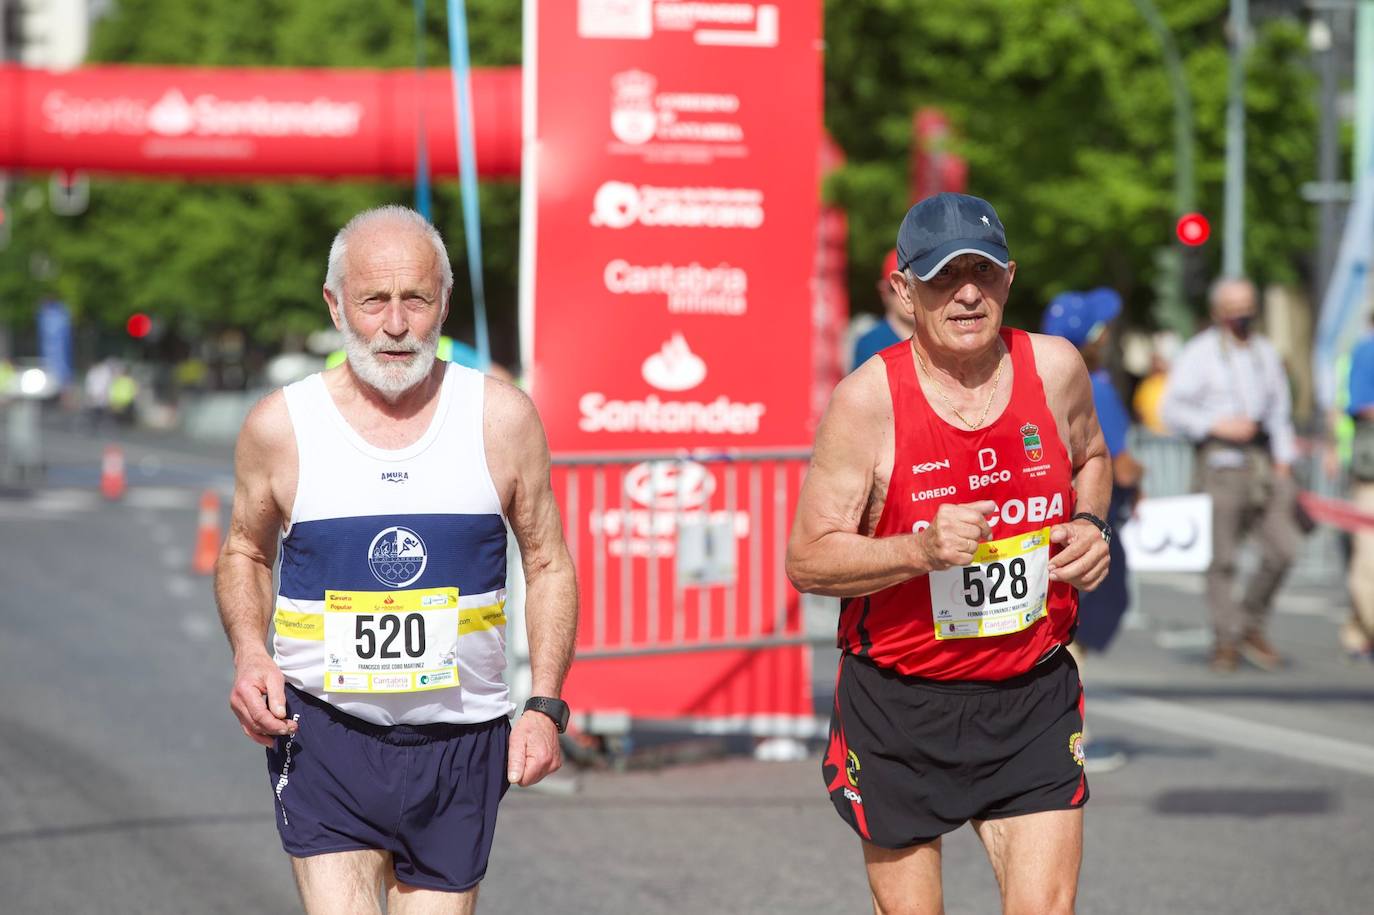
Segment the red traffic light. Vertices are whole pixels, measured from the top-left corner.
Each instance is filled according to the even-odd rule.
[[[1210,224],[1206,217],[1199,213],[1194,212],[1185,214],[1180,217],[1176,225],[1176,234],[1179,241],[1186,245],[1197,246],[1204,244],[1210,236]]]
[[[129,317],[126,323],[126,330],[131,337],[140,339],[146,337],[151,329],[152,322],[148,315],[141,313],[135,313]]]

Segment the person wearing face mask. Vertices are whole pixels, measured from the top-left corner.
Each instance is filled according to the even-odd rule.
[[[235,661],[230,705],[247,737],[265,748],[278,830],[307,912],[376,912],[426,912],[471,915],[491,848],[498,805],[509,784],[531,785],[561,766],[558,736],[568,722],[568,706],[558,697],[572,657],[578,605],[574,573],[550,483],[550,457],[542,425],[531,401],[514,386],[435,356],[454,279],[442,237],[422,215],[401,206],[385,206],[358,214],[339,231],[330,250],[323,295],[347,350],[345,362],[267,395],[249,414],[237,442],[232,524],[216,568],[215,594]],[[526,583],[526,614],[534,695],[512,727],[510,693],[504,681],[507,523],[520,545]],[[272,586],[280,546],[279,585]]]
[[[1233,672],[1242,657],[1263,670],[1279,670],[1283,660],[1267,638],[1266,628],[1274,597],[1300,546],[1301,532],[1295,517],[1296,486],[1290,470],[1297,453],[1287,376],[1275,347],[1254,329],[1257,303],[1255,285],[1246,278],[1222,278],[1212,285],[1210,300],[1213,326],[1192,338],[1173,363],[1161,410],[1167,426],[1197,444],[1201,488],[1213,498],[1213,554],[1206,587],[1215,641],[1210,663],[1216,672]],[[1238,602],[1235,589],[1237,551],[1246,532],[1258,533],[1263,557]]]

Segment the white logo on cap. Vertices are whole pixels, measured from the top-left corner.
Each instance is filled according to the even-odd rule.
[[[982,223],[986,226],[990,226],[990,222],[988,217],[985,215],[981,217]]]
[[[653,387],[667,391],[684,391],[695,387],[703,381],[707,373],[705,362],[692,351],[681,333],[674,333],[671,339],[643,362],[641,370],[644,380]]]

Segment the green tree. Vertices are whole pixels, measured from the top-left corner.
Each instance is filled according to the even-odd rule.
[[[854,304],[869,302],[873,268],[894,242],[896,228],[907,207],[912,112],[923,105],[940,108],[950,116],[969,166],[969,191],[992,200],[1006,226],[1019,269],[1010,319],[1034,327],[1045,303],[1060,290],[1109,284],[1124,292],[1132,319],[1145,319],[1154,301],[1155,254],[1174,242],[1174,106],[1160,45],[1133,3],[1116,0],[1079,0],[1050,4],[1034,0],[971,0],[957,5],[934,0],[874,0],[826,3],[826,122],[850,163],[832,178],[827,193],[849,211]],[[1249,62],[1246,102],[1248,136],[1246,266],[1260,281],[1299,282],[1311,244],[1311,215],[1298,190],[1315,168],[1315,111],[1303,28],[1295,19],[1274,19],[1259,24]],[[1158,0],[1157,4],[1180,49],[1194,107],[1198,205],[1221,230],[1228,54],[1225,33],[1227,0]],[[1209,272],[1219,265],[1219,242],[1203,252]]]
[[[77,218],[55,217],[42,205],[41,182],[17,189],[16,197],[39,205],[17,207],[16,243],[0,254],[0,319],[14,325],[31,324],[34,304],[51,295],[70,303],[80,321],[116,329],[134,311],[147,311],[183,338],[194,339],[228,327],[244,328],[265,348],[274,348],[328,324],[319,293],[331,236],[348,217],[366,206],[414,200],[410,183],[298,181],[233,183],[121,178],[93,182],[90,209]],[[328,3],[299,3],[280,0],[122,0],[94,31],[90,60],[129,63],[224,66],[414,66],[416,53],[412,3],[401,0],[332,0]],[[512,363],[517,358],[515,300],[518,235],[518,185],[490,181],[481,188],[486,283],[495,358]],[[469,0],[469,32],[475,66],[518,65],[520,56],[520,7],[505,0]],[[471,302],[457,181],[435,185],[434,216],[449,245],[456,278],[447,332],[471,340]],[[425,61],[434,66],[447,64],[447,25],[442,1],[427,2]],[[35,254],[44,253],[53,266],[49,271],[30,269]]]
[[[1045,301],[1060,290],[1109,283],[1124,292],[1134,321],[1151,312],[1156,253],[1173,241],[1173,104],[1158,40],[1127,0],[966,0],[826,0],[825,124],[849,158],[825,192],[849,211],[853,307],[873,307],[872,277],[907,206],[912,111],[936,105],[951,117],[970,170],[970,190],[995,202],[1020,266],[1011,319],[1033,326]],[[227,183],[121,179],[96,181],[88,213],[63,219],[47,213],[39,183],[17,188],[13,244],[0,254],[0,322],[30,327],[35,303],[50,294],[70,302],[83,324],[117,328],[133,311],[150,311],[190,340],[226,327],[244,327],[265,347],[276,347],[326,323],[318,290],[330,237],[344,219],[366,205],[412,200],[410,184],[349,182]],[[371,0],[121,0],[94,32],[92,60],[136,63],[283,66],[413,66],[416,55],[411,2]],[[1246,266],[1261,281],[1301,282],[1311,240],[1311,215],[1298,190],[1314,169],[1315,117],[1304,32],[1297,20],[1278,18],[1259,23],[1249,62]],[[1226,0],[1156,0],[1182,54],[1194,107],[1198,203],[1220,231],[1228,59],[1225,32]],[[518,185],[489,181],[482,188],[483,238],[494,355],[507,362],[517,359],[515,311],[518,237]],[[520,63],[520,5],[510,0],[468,0],[473,63],[488,66]],[[456,181],[436,186],[435,219],[448,241],[457,277],[448,332],[470,340],[468,275]],[[425,55],[432,66],[448,61],[443,3],[429,0]],[[1215,270],[1219,243],[1203,253]]]

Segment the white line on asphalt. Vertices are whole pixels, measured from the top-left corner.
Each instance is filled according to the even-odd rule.
[[[1195,739],[1284,757],[1315,765],[1338,769],[1374,778],[1374,747],[1359,743],[1189,707],[1180,703],[1131,696],[1103,689],[1089,692],[1090,713]]]
[[[1156,632],[1154,636],[1154,641],[1158,647],[1168,650],[1179,650],[1206,649],[1211,647],[1213,640],[1212,630],[1208,627],[1198,627],[1182,629],[1163,629]]]
[[[198,504],[199,494],[186,488],[149,486],[147,487],[131,487],[126,497],[128,504],[142,508],[161,509],[173,509],[192,508]]]

